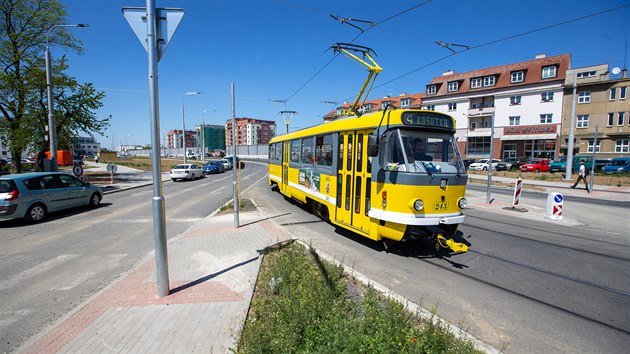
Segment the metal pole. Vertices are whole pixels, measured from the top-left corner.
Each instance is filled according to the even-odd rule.
[[[154,232],[155,253],[158,296],[163,297],[169,295],[169,282],[165,218],[165,203],[162,191],[161,168],[161,157],[159,151],[160,141],[159,130],[160,132],[158,86],[157,43],[156,32],[157,22],[155,4],[155,0],[147,0],[147,38],[149,90],[150,102],[152,154],[153,196],[152,201]]]
[[[570,128],[569,132],[567,152],[567,160],[565,174],[565,180],[571,180],[573,160],[574,138],[575,115],[576,109],[576,103],[577,81],[577,71],[578,70],[574,69],[573,86],[573,91],[572,104],[569,127]]]
[[[54,115],[53,88],[52,90],[52,74],[50,53],[48,43],[48,34],[47,32],[45,54],[46,76],[47,89],[48,111],[49,148],[50,150],[50,163],[51,171],[56,172],[58,171],[57,154],[57,149],[56,126]]]
[[[235,102],[235,90],[234,83],[231,83],[232,107],[232,136],[233,158],[233,195],[234,217],[234,224],[235,228],[239,228],[239,216],[240,202],[238,194],[237,183],[237,173],[239,162],[237,161],[236,146],[236,125]]]
[[[205,161],[206,150],[205,145],[205,112],[202,117],[202,158],[202,165]]]
[[[184,98],[185,94],[183,97],[182,95],[182,143],[183,147],[184,163],[185,164],[187,163],[186,148],[186,143],[185,124],[185,120]]]
[[[491,197],[492,181],[492,170],[493,150],[494,128],[495,113],[493,110],[492,114],[491,123],[490,147],[490,157],[488,163],[488,171],[487,192],[486,203],[489,205],[492,201]]]
[[[595,130],[595,135],[594,139],[592,163],[590,174],[589,194],[590,193],[592,193],[593,189],[594,179],[594,175],[596,167],[597,144],[598,132],[598,125],[596,125]]]

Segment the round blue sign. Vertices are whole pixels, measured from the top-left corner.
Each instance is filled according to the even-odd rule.
[[[562,194],[558,194],[554,196],[554,201],[557,203],[561,203],[563,200],[563,198]]]

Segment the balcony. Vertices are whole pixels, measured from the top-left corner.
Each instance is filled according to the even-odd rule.
[[[468,116],[490,115],[495,111],[495,107],[479,107],[477,108],[472,108],[467,111]]]

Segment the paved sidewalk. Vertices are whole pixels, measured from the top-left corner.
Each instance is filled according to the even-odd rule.
[[[79,306],[40,336],[32,339],[16,351],[27,353],[48,353],[65,352],[96,353],[112,352],[133,353],[168,353],[195,352],[228,353],[237,346],[236,340],[244,323],[260,265],[261,252],[264,248],[290,237],[259,211],[240,213],[240,228],[234,228],[232,213],[207,217],[175,239],[169,241],[168,252],[171,295],[158,299],[154,255],[150,255],[137,267]]]

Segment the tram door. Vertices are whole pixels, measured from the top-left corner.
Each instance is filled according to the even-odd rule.
[[[367,143],[367,132],[360,132],[355,131],[340,133],[338,142],[339,152],[337,170],[337,205],[335,217],[337,221],[345,224],[351,226],[358,231],[369,233],[369,220],[366,209],[369,204],[370,179],[369,175],[367,153],[366,149]]]
[[[280,188],[282,193],[290,197],[289,178],[288,173],[289,169],[290,155],[290,141],[284,141],[282,148],[282,182]]]

